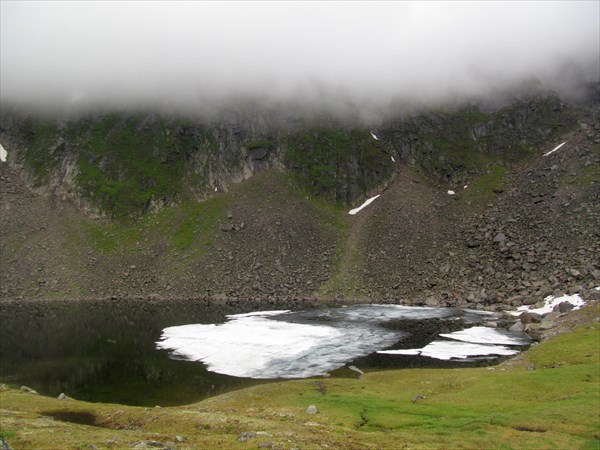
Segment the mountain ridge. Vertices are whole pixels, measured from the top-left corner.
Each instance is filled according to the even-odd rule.
[[[82,194],[75,150],[57,150],[56,139],[49,147],[43,135],[30,141],[56,157],[59,163],[47,171],[48,179],[37,184],[20,134],[25,126],[3,115],[1,140],[6,143],[10,162],[1,166],[2,210],[2,300],[15,298],[152,297],[219,298],[220,299],[289,297],[294,298],[348,299],[491,308],[538,300],[546,294],[565,290],[587,292],[600,276],[593,254],[598,251],[598,107],[563,105],[558,97],[533,97],[490,115],[476,112],[474,106],[454,112],[435,111],[360,132],[355,124],[334,128],[328,124],[298,126],[285,138],[258,133],[252,124],[225,126],[217,137],[225,139],[207,160],[224,172],[213,171],[213,184],[189,184],[194,163],[201,165],[201,152],[184,153],[182,142],[210,142],[207,129],[194,138],[195,128],[186,128],[185,123],[161,134],[160,140],[174,134],[183,138],[154,153],[160,173],[169,167],[169,156],[190,166],[169,176],[178,176],[184,187],[172,197],[147,199],[138,218],[117,215],[111,219]],[[91,146],[82,152],[96,171],[107,169],[103,177],[115,181],[107,167],[118,161],[109,147],[120,141],[102,140],[93,154],[93,132],[76,134],[72,141]],[[383,195],[354,218],[346,210],[374,193]],[[378,160],[367,171],[358,162],[376,152]],[[118,118],[107,135],[117,135],[128,123]],[[538,242],[539,232],[558,235],[554,241]],[[541,156],[564,140],[568,143],[549,157]],[[228,171],[228,155],[239,165]],[[543,219],[546,210],[556,223]],[[120,169],[123,182],[129,166]],[[217,172],[223,181],[214,187]],[[495,129],[508,129],[496,137]]]

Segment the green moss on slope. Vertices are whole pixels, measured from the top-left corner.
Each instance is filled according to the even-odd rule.
[[[366,129],[357,128],[346,130],[340,128],[314,127],[306,131],[290,136],[287,142],[288,148],[285,158],[285,163],[302,186],[313,194],[335,202],[347,203],[356,200],[347,196],[359,197],[386,181],[393,171],[393,166],[386,151],[380,143],[372,138]]]

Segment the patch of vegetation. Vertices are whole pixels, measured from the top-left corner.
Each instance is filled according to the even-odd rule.
[[[321,225],[332,225],[341,233],[348,231],[350,224],[347,217],[347,206],[342,204],[333,204],[318,196],[314,196],[311,190],[306,188],[303,184],[299,184],[297,179],[294,175],[275,171],[272,175],[278,177],[280,181],[291,194],[295,195],[297,199],[301,200],[308,201],[316,214],[318,220]]]
[[[159,120],[151,124],[144,124],[141,117],[118,118],[113,115],[109,115],[93,125],[90,138],[79,159],[80,173],[78,179],[78,184],[87,196],[99,207],[113,217],[125,217],[139,215],[149,208],[151,200],[156,201],[175,198],[184,190],[181,181],[184,169],[184,163],[194,147],[194,141],[188,136],[179,136],[177,140],[166,128],[165,123]]]
[[[21,123],[19,138],[24,149],[24,162],[31,172],[34,183],[38,185],[46,183],[50,174],[68,153],[77,158],[79,170],[76,182],[82,195],[90,199],[95,206],[112,218],[128,218],[140,216],[150,208],[153,203],[185,198],[187,190],[186,161],[199,149],[211,155],[218,147],[213,136],[201,126],[195,126],[192,130],[188,119],[165,118],[146,114],[111,113],[98,117],[84,117],[61,124],[55,121],[30,118]]]
[[[330,298],[339,295],[341,295],[347,298],[352,298],[356,296],[360,290],[360,281],[358,277],[364,266],[364,257],[354,242],[349,242],[347,240],[345,245],[336,246],[335,270],[332,277],[322,284],[319,290],[319,295],[324,298]]]
[[[140,242],[151,242],[159,239],[169,241],[174,251],[183,251],[194,250],[194,254],[201,255],[210,243],[220,221],[226,221],[226,211],[231,201],[230,195],[222,194],[202,201],[196,201],[188,200],[176,206],[168,206],[156,214],[146,215],[140,218],[123,221],[105,221],[101,222],[85,220],[83,226],[85,233],[85,242],[89,242],[97,252],[110,253],[115,251],[126,250],[130,251]]]
[[[442,110],[430,111],[402,125],[406,134],[397,142],[398,137],[392,137],[393,145],[402,149],[403,146],[413,147],[411,157],[415,158],[415,164],[428,174],[457,184],[486,173],[491,164],[502,165],[509,168],[530,157],[533,150],[572,129],[576,126],[574,112],[562,106],[558,98],[550,97],[517,102],[493,113],[482,113],[475,105],[456,110]]]
[[[596,164],[590,164],[590,165],[582,167],[577,173],[573,180],[579,187],[584,188],[589,186],[594,183],[600,183],[600,165]]]
[[[272,150],[277,146],[276,141],[272,140],[260,140],[258,141],[253,141],[244,143],[245,147],[249,150],[250,150],[258,148],[263,148],[268,150]]]
[[[387,153],[381,145],[371,137],[367,130],[361,129],[344,130],[340,128],[315,127],[289,137],[287,141],[287,150],[285,156],[285,164],[300,184],[312,194],[336,202],[346,204],[354,200],[356,196],[364,195],[387,179],[393,173],[393,166]]]
[[[19,136],[24,142],[26,146],[26,150],[24,154],[25,164],[31,170],[34,185],[41,185],[47,182],[50,172],[57,164],[60,160],[65,148],[65,143],[60,141],[60,134],[55,123],[43,120],[36,120],[29,118],[23,123]]]
[[[109,253],[118,249],[125,249],[133,247],[137,243],[144,239],[145,235],[144,230],[144,223],[134,221],[122,222],[118,221],[112,222],[94,222],[84,219],[82,223],[87,237],[87,241],[92,245],[95,250],[101,253]]]
[[[551,346],[545,345],[538,346],[530,350],[527,355],[529,360],[535,363],[536,367],[549,369],[567,366],[595,364],[600,364],[600,357],[598,352],[600,345],[596,338],[600,335],[600,324],[594,322],[593,324],[582,326],[569,333],[558,336],[553,339]],[[600,308],[596,307],[597,312]]]
[[[231,201],[230,195],[219,195],[200,202],[190,201],[183,204],[177,209],[170,208],[170,209],[161,214],[161,223],[172,230],[172,235],[171,242],[175,250],[182,251],[193,249],[195,254],[202,254],[210,243],[213,235],[218,228],[219,221],[226,221],[226,211]]]
[[[492,165],[485,174],[478,177],[470,184],[469,184],[467,189],[461,191],[461,197],[464,201],[478,205],[484,205],[493,199],[496,194],[504,191],[507,172],[506,166],[498,165]]]

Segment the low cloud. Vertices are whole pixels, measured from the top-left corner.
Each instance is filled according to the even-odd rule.
[[[582,83],[599,80],[599,2],[585,2],[297,2],[43,2],[3,1],[0,5],[0,91],[3,102],[14,101],[32,104],[93,104],[116,105],[157,104],[191,108],[244,98],[275,102],[293,99],[305,103],[349,100],[368,109],[386,108],[394,101],[426,102],[490,93],[514,82],[535,77],[548,86],[570,94]]]

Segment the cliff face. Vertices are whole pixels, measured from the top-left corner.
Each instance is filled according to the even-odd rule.
[[[287,171],[311,194],[342,204],[353,204],[387,185],[394,175],[393,157],[444,181],[460,183],[472,176],[486,172],[494,165],[509,165],[527,156],[532,149],[573,127],[575,123],[573,114],[557,97],[532,97],[486,115],[473,106],[451,111],[438,111],[407,115],[389,119],[373,130],[364,124],[344,122],[328,116],[316,117],[286,116],[279,111],[252,109],[226,111],[209,119],[147,113],[97,113],[75,118],[42,118],[3,109],[0,126],[0,141],[9,151],[9,163],[23,169],[23,174],[34,189],[68,198],[87,214],[117,217],[136,216],[189,198],[202,199],[217,191],[228,191],[232,185],[249,178],[255,173],[275,168]],[[378,141],[372,137],[371,131],[375,131]]]
[[[218,297],[224,299],[321,296],[451,305],[494,309],[500,303],[511,306],[559,291],[586,292],[600,281],[598,222],[600,131],[597,120],[597,103],[569,108],[553,97],[533,97],[488,114],[472,108],[398,116],[375,127],[325,117],[299,118],[266,111],[230,111],[208,119],[141,113],[97,114],[62,120],[27,116],[3,110],[0,142],[8,151],[8,163],[0,163],[0,299],[108,297]],[[347,215],[348,205],[376,193],[382,196],[356,216]],[[548,157],[541,156],[565,140],[565,145]]]
[[[495,164],[510,165],[530,155],[533,150],[549,140],[574,128],[577,123],[573,111],[562,103],[558,97],[550,95],[545,97],[535,96],[520,100],[493,113],[482,113],[475,104],[453,111],[431,111],[421,114],[407,116],[385,122],[380,131],[381,137],[394,149],[398,158],[408,162],[414,166],[419,166],[443,180],[459,184],[465,182],[475,174],[484,172]]]

